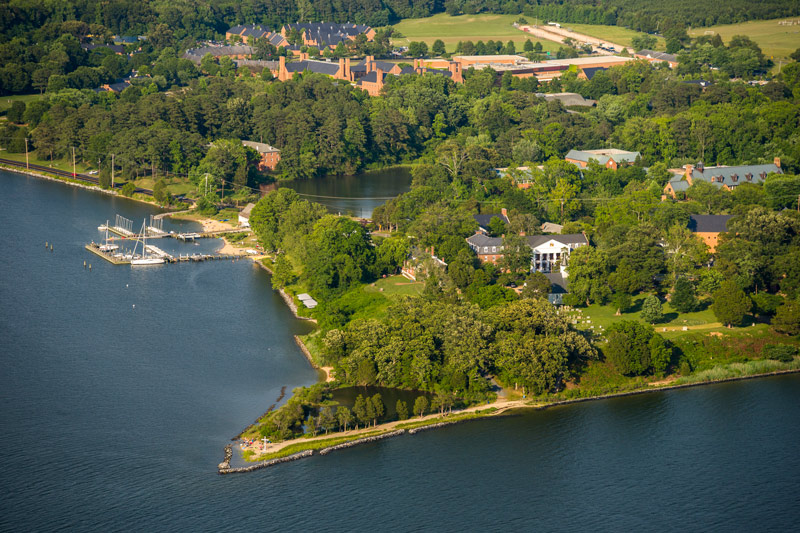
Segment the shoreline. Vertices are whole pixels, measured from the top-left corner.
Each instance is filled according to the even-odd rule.
[[[524,400],[498,401],[491,404],[474,406],[444,415],[434,413],[415,420],[422,422],[432,421],[430,424],[424,423],[419,426],[407,429],[403,428],[403,434],[413,435],[423,431],[436,429],[468,421],[503,416],[508,416],[511,412],[525,410],[543,410],[567,405],[661,392],[666,392],[703,386],[795,374],[800,373],[800,368],[793,368],[749,375],[648,388],[544,403],[530,403]],[[356,438],[336,447],[352,447],[374,439],[357,438],[359,435],[370,432],[381,431],[380,435],[397,434],[397,426],[405,424],[414,424],[415,418],[405,420],[388,422],[377,426],[305,439],[293,439],[274,444],[262,455],[278,453],[285,448],[296,444],[309,443],[311,447],[315,442],[338,437],[345,438],[349,436]],[[254,468],[245,471],[250,471],[282,462],[275,462],[275,459],[253,462]],[[321,454],[319,449],[310,448],[299,453],[306,453],[303,457]]]
[[[132,196],[128,197],[120,194],[116,190],[104,189],[96,185],[92,185],[61,177],[52,176],[38,172],[20,168],[8,166],[0,163],[0,169],[7,171],[63,184],[74,187],[79,188],[133,201],[142,203],[162,209],[165,209],[156,203]],[[163,214],[169,214],[169,210],[167,212]]]

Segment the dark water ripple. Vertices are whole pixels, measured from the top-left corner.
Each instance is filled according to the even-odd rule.
[[[214,472],[225,444],[278,397],[281,387],[312,383],[316,376],[290,338],[307,326],[292,318],[269,287],[268,276],[248,263],[215,262],[139,270],[102,264],[81,248],[86,240],[97,239],[96,225],[118,212],[138,220],[153,211],[148,207],[0,171],[0,225],[3,231],[0,271],[0,531],[445,531],[795,531],[800,507],[800,377],[789,376],[576,405],[404,436],[239,476],[219,476]],[[213,250],[220,244],[208,241],[189,250]],[[54,253],[44,252],[44,240],[56,243]],[[91,274],[83,269],[84,258],[94,263]]]

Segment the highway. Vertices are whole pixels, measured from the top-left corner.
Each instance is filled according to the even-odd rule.
[[[74,175],[70,172],[48,167],[43,165],[29,164],[29,165],[24,162],[0,158],[0,163],[11,166],[34,171],[44,172],[58,176],[65,177],[99,186],[99,177],[79,173]],[[137,187],[134,192],[146,195],[152,196],[152,190]],[[121,184],[115,184],[115,189],[121,189]]]

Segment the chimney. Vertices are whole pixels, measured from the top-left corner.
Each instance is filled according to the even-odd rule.
[[[702,162],[698,162],[696,165],[696,167],[702,174],[704,171],[704,165]]]
[[[351,65],[350,58],[345,58],[345,73],[344,71],[345,76],[348,81],[353,81],[353,77],[351,69]]]
[[[277,76],[280,81],[286,81],[288,78],[288,73],[286,69],[286,60],[285,56],[279,56],[279,65],[278,76]]]
[[[373,71],[374,67],[374,56],[370,55],[365,57],[366,67],[366,72],[368,73]]]
[[[781,166],[781,161],[779,157],[775,157],[774,159],[774,163],[780,170]]]
[[[693,171],[694,171],[694,165],[690,164],[686,164],[688,165],[685,165],[685,175],[687,179],[691,179]]]

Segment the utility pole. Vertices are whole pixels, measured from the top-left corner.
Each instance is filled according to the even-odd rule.
[[[114,186],[115,168],[114,164],[115,154],[112,154],[112,158],[111,175],[111,188],[113,191]]]
[[[28,140],[26,136],[25,141],[25,147],[26,165],[26,169],[29,170],[29,163],[28,144]]]
[[[75,148],[73,145],[72,149],[73,161],[73,177],[76,177],[76,172],[75,153]]]
[[[206,173],[205,176],[205,196],[209,195],[208,194],[208,173]]]
[[[222,180],[222,189],[221,198],[221,202],[224,203],[224,177]]]

